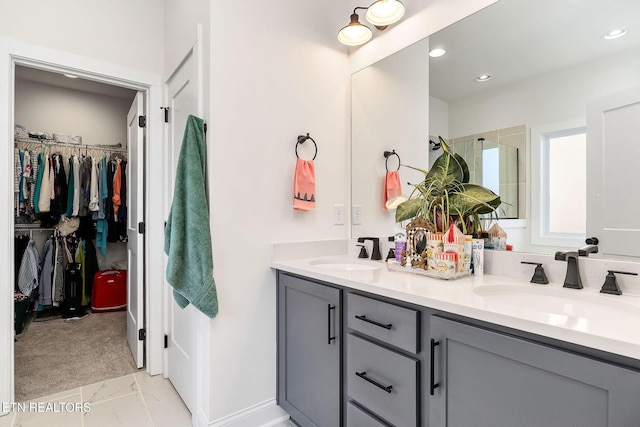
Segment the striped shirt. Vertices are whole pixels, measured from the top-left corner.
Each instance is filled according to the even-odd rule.
[[[21,292],[25,295],[30,295],[33,290],[38,287],[39,267],[39,256],[38,251],[33,240],[30,240],[24,253],[19,271],[18,282],[18,286]]]

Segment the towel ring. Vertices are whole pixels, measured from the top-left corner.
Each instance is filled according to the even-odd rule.
[[[385,163],[385,167],[387,171],[389,170],[388,167],[388,163],[389,157],[394,156],[396,156],[398,160],[398,168],[395,170],[399,170],[401,165],[401,160],[399,156],[395,151],[395,150],[390,151],[384,151]]]
[[[299,158],[298,151],[298,145],[299,145],[303,143],[307,140],[311,140],[313,143],[315,148],[315,152],[313,157],[312,160],[315,160],[318,151],[316,142],[315,142],[313,138],[309,136],[308,132],[305,137],[305,135],[299,135],[297,139],[297,142],[295,148],[296,157]]]

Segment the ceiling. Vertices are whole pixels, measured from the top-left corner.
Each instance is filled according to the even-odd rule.
[[[47,85],[107,96],[131,100],[135,97],[136,91],[122,87],[110,85],[99,82],[81,78],[71,78],[67,77],[62,74],[18,65],[16,65],[15,76],[16,80],[25,80]]]
[[[624,50],[640,45],[640,0],[500,0],[486,8],[430,36],[430,48],[443,47],[447,49],[447,54],[439,58],[430,58],[430,95],[445,101],[452,101],[483,90],[525,79],[542,73]],[[607,31],[620,26],[626,27],[628,31],[624,37],[612,40],[605,40],[600,37]],[[482,74],[492,74],[492,79],[483,83],[476,82],[475,77]]]

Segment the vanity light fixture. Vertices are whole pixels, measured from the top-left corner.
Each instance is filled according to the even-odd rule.
[[[377,0],[367,9],[366,18],[368,22],[380,29],[386,28],[386,26],[390,25],[400,20],[404,16],[405,8],[401,1],[397,0]]]
[[[356,12],[359,8],[367,11],[365,16],[368,22],[375,26],[379,30],[383,30],[388,26],[398,21],[404,16],[405,8],[401,1],[397,0],[377,0],[368,7],[356,7],[350,17],[350,23],[339,31],[338,36],[338,40],[342,43],[349,46],[356,46],[361,45],[367,42],[372,38],[373,34],[370,28],[360,23],[358,14]]]
[[[339,31],[338,36],[338,40],[342,43],[349,46],[357,46],[368,42],[372,37],[372,31],[366,26],[360,23],[358,14],[356,12],[357,9],[367,9],[362,7],[355,7],[353,13],[350,17],[350,23]]]
[[[627,32],[628,31],[624,28],[618,28],[607,32],[602,35],[602,39],[608,40],[615,39],[624,36]]]
[[[440,57],[446,54],[447,53],[446,49],[442,48],[435,48],[430,51],[429,52],[429,56],[435,58]]]
[[[480,82],[484,82],[489,80],[493,77],[489,74],[484,74],[475,78],[475,81]]]

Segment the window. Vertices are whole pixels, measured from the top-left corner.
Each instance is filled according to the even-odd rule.
[[[546,173],[545,190],[546,195],[545,220],[545,228],[546,234],[562,233],[575,234],[585,234],[586,230],[586,133],[582,128],[565,135],[544,135],[543,148]]]
[[[532,165],[532,243],[538,245],[569,246],[580,246],[584,242],[586,231],[586,126],[569,126],[565,124],[532,131],[532,155],[538,159]]]

